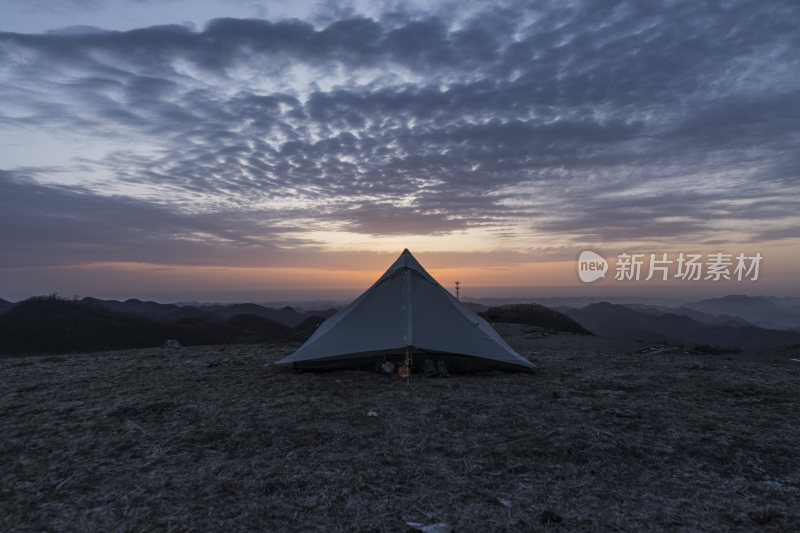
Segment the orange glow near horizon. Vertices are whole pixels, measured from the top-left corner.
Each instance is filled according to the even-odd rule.
[[[177,284],[183,288],[212,284],[222,289],[335,289],[368,288],[392,263],[381,269],[356,269],[350,270],[307,267],[301,268],[176,266],[126,263],[101,263],[83,267],[97,273],[104,272],[108,275],[130,274],[152,283],[173,285]],[[577,279],[574,272],[574,262],[563,261],[542,263],[524,263],[507,266],[472,267],[450,267],[425,269],[442,284],[449,287],[457,279],[474,286],[553,286],[574,284]]]
[[[13,297],[20,299],[42,294],[83,295],[114,294],[132,298],[149,295],[184,293],[218,293],[222,298],[226,292],[245,294],[270,291],[288,294],[310,291],[334,291],[355,297],[373,284],[400,254],[363,251],[348,253],[310,255],[295,262],[305,262],[305,266],[295,267],[290,264],[275,267],[162,265],[145,263],[96,263],[72,266],[4,269],[3,276],[19,280],[31,279],[30,284],[18,283]],[[622,282],[614,280],[616,256],[603,249],[598,250],[610,261],[606,279],[590,284],[581,283],[577,274],[577,251],[573,260],[526,261],[528,256],[511,252],[453,254],[422,251],[415,255],[422,265],[443,286],[452,292],[456,280],[460,281],[463,296],[489,296],[500,293],[521,296],[525,294],[614,294],[616,290],[633,295],[653,290],[691,295],[696,289],[722,291],[733,294],[746,292],[780,296],[798,293],[797,265],[800,261],[800,249],[789,246],[733,249],[729,252],[762,253],[764,258],[758,282],[719,282],[670,280],[665,282],[659,279]],[[530,287],[531,291],[499,290]],[[630,253],[644,253],[637,250],[621,250]]]
[[[377,269],[368,264],[362,269],[291,268],[285,267],[275,268],[185,266],[129,263],[102,263],[46,269],[42,273],[52,280],[44,290],[38,290],[29,295],[50,293],[90,295],[111,292],[128,294],[132,298],[143,292],[243,291],[340,290],[356,295],[370,287],[392,263],[388,262]],[[574,285],[576,278],[569,262],[558,263],[516,264],[505,267],[458,267],[428,268],[428,272],[448,290],[452,290],[455,281],[460,280],[467,291],[476,287],[540,286]]]
[[[380,276],[391,263],[377,269],[370,266],[360,269],[330,269],[322,267],[241,267],[185,266],[126,263],[101,263],[58,269],[62,272],[71,271],[94,284],[130,285],[155,290],[183,290],[213,288],[217,290],[366,289]],[[444,287],[451,288],[458,279],[464,286],[483,287],[559,287],[584,285],[578,279],[575,260],[535,263],[518,263],[501,266],[492,265],[464,267],[448,266],[425,268]],[[609,257],[609,267],[604,284],[613,280],[615,258]],[[786,279],[787,272],[778,272],[768,264],[770,278]],[[670,281],[661,284],[672,284],[680,282]]]
[[[489,287],[527,286],[531,287],[542,286],[564,286],[576,284],[577,280],[575,273],[575,263],[571,261],[561,261],[557,262],[535,263],[522,263],[506,266],[459,268],[435,268],[427,269],[432,276],[444,286],[451,287],[457,279],[466,285]]]

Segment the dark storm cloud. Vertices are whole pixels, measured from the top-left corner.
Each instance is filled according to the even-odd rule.
[[[458,22],[444,11],[421,14],[396,10],[377,20],[342,13],[318,26],[299,20],[216,19],[199,32],[182,26],[159,26],[124,32],[88,30],[36,35],[0,33],[0,58],[8,72],[0,94],[15,110],[0,112],[0,123],[7,128],[47,127],[117,141],[119,149],[91,162],[120,182],[185,193],[134,201],[122,211],[146,216],[146,208],[183,230],[152,232],[148,242],[161,243],[202,221],[180,213],[214,214],[222,205],[240,210],[227,238],[254,233],[240,224],[256,206],[272,205],[285,224],[300,220],[308,230],[336,228],[368,234],[440,234],[472,227],[526,227],[574,242],[661,239],[707,241],[747,220],[755,225],[743,240],[785,235],[798,209],[797,145],[800,140],[800,38],[793,21],[800,20],[798,3],[733,1],[716,4],[696,2],[587,2],[564,8],[559,1],[532,11],[512,2],[485,8]],[[161,148],[144,154],[126,151],[144,137]],[[281,239],[281,233],[266,228],[264,239]],[[218,236],[222,227],[205,230]]]
[[[277,228],[268,213],[261,213],[262,218],[257,222],[236,212],[218,213],[213,218],[176,212],[130,198],[99,196],[83,189],[38,185],[26,179],[14,178],[8,172],[0,171],[0,225],[4,230],[0,235],[0,246],[4,251],[0,258],[1,268],[47,265],[66,265],[96,262],[133,262],[161,264],[208,265],[229,265],[265,266],[270,264],[269,255],[277,249],[277,245],[295,245],[303,243],[284,234],[298,229],[290,227]],[[216,249],[215,256],[209,256],[209,247]]]

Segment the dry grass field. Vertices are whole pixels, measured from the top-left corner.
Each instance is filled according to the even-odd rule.
[[[408,531],[407,522],[446,523],[455,531],[800,531],[800,365],[797,352],[703,356],[672,352],[639,353],[642,345],[567,334],[528,339],[522,326],[499,325],[511,344],[540,368],[536,374],[491,372],[436,379],[414,375],[409,382],[368,372],[295,373],[267,365],[294,347],[225,346],[1,359],[0,420],[0,531]]]

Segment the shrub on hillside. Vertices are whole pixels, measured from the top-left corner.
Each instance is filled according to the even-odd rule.
[[[571,318],[564,314],[539,304],[509,304],[490,308],[478,314],[490,322],[500,322],[525,324],[562,331],[591,335],[593,334]]]

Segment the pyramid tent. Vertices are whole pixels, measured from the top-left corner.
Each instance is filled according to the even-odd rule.
[[[385,356],[403,358],[407,349],[413,358],[414,368],[422,368],[425,359],[444,360],[452,371],[464,371],[494,368],[514,370],[533,370],[536,366],[515,352],[486,321],[464,306],[430,276],[406,248],[388,270],[366,291],[348,306],[326,320],[308,340],[294,353],[278,361],[278,365],[292,363],[298,369],[320,370],[369,367]]]

